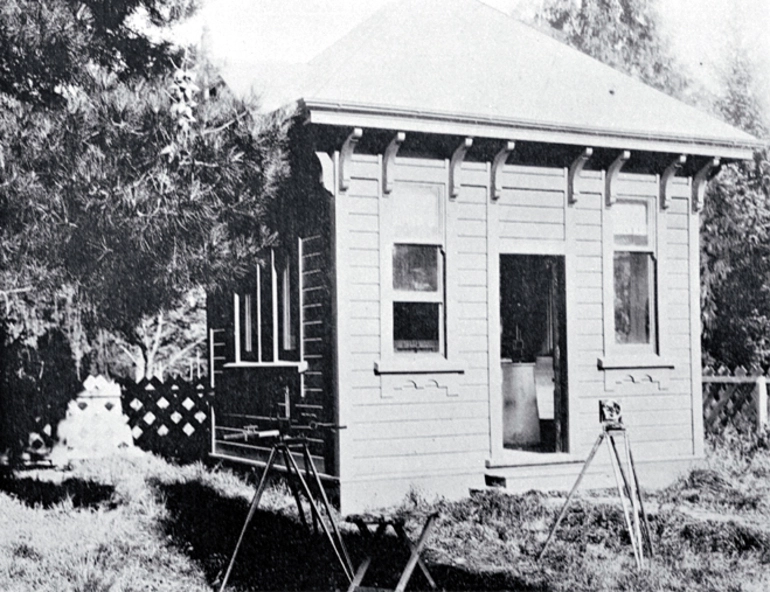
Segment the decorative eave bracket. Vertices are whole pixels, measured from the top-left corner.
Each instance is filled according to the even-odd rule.
[[[405,132],[398,132],[391,141],[383,154],[382,165],[382,186],[383,196],[391,193],[393,189],[393,170],[397,153],[401,145],[405,139]]]
[[[509,139],[503,146],[494,158],[491,170],[491,184],[492,192],[491,197],[494,202],[499,199],[502,193],[502,170],[507,160],[508,156],[512,153],[515,148],[515,142]]]
[[[670,200],[669,196],[671,183],[676,174],[682,167],[686,163],[687,157],[686,155],[679,155],[664,171],[660,179],[659,201],[661,209],[667,209],[670,205]]]
[[[624,149],[618,156],[609,167],[606,172],[605,187],[605,194],[606,204],[609,208],[617,201],[617,197],[614,192],[615,182],[622,168],[629,159],[631,155],[630,151]]]
[[[325,189],[331,193],[334,193],[334,172],[333,161],[330,155],[325,152],[315,152],[315,155],[320,164],[321,170],[320,169],[319,181]]]
[[[450,160],[449,177],[449,198],[454,199],[459,195],[460,187],[460,168],[467,152],[471,147],[473,143],[473,139],[467,136],[460,145],[455,150]]]
[[[362,128],[354,128],[343,144],[340,151],[339,162],[339,186],[341,191],[345,191],[349,188],[351,177],[349,165],[357,144],[362,136],[363,132]]]
[[[692,207],[695,212],[700,212],[704,205],[705,193],[708,181],[718,173],[721,166],[721,162],[720,158],[714,157],[707,162],[696,174],[693,180],[692,187]]]
[[[580,195],[580,191],[578,187],[576,187],[576,183],[585,165],[593,154],[593,148],[587,146],[583,151],[572,163],[568,172],[568,203],[573,204],[577,202]]]

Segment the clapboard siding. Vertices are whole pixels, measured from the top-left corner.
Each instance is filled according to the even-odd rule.
[[[575,316],[577,319],[588,320],[595,320],[602,321],[603,317],[603,308],[601,303],[580,303],[576,302],[573,307],[575,311]]]
[[[490,293],[488,267],[501,253],[564,254],[567,263],[570,423],[571,453],[584,454],[598,435],[598,399],[610,397],[620,400],[639,459],[692,456],[691,329],[690,213],[687,199],[673,199],[668,210],[660,212],[660,258],[661,318],[669,344],[665,355],[675,368],[604,371],[598,368],[597,359],[607,356],[605,327],[608,287],[607,262],[612,253],[603,225],[612,213],[604,204],[602,173],[586,171],[577,203],[566,205],[566,169],[505,166],[502,173],[502,194],[496,202],[489,202],[489,166],[480,162],[462,164],[460,193],[454,200],[445,195],[446,311],[447,355],[451,366],[463,369],[462,374],[390,374],[382,360],[392,355],[380,332],[390,313],[380,297],[389,291],[382,269],[388,269],[387,196],[381,196],[381,162],[374,157],[353,158],[350,189],[337,197],[344,254],[339,264],[346,265],[345,284],[336,288],[346,292],[346,333],[337,336],[347,344],[340,367],[346,374],[346,391],[338,393],[341,399],[348,397],[346,430],[340,441],[349,447],[344,474],[349,483],[364,483],[391,477],[405,483],[482,470],[490,452],[490,425],[498,412],[490,409],[490,364],[500,364],[490,354],[490,307],[498,306],[498,294]],[[397,158],[394,177],[399,183],[417,182],[444,183],[448,177],[448,161]],[[621,175],[617,187],[619,198],[658,195],[657,175]],[[543,469],[542,473],[573,473],[575,468]],[[688,185],[676,186],[686,196]]]
[[[350,393],[340,393],[340,397],[351,396],[345,440],[350,446],[345,474],[352,480],[389,474],[398,474],[420,478],[429,467],[432,473],[445,473],[456,469],[458,457],[469,456],[478,471],[482,471],[488,444],[488,383],[486,253],[487,231],[486,211],[487,191],[485,186],[463,186],[459,196],[451,203],[445,202],[447,236],[446,283],[447,340],[466,373],[449,377],[416,375],[410,388],[410,375],[394,376],[374,374],[374,363],[384,355],[381,333],[382,287],[381,263],[388,241],[381,234],[387,204],[372,198],[378,194],[377,178],[364,179],[365,172],[376,177],[381,169],[353,160],[351,188],[337,201],[346,208],[345,227],[336,229],[345,234],[342,244],[347,245],[344,261],[349,261],[348,285],[337,288],[346,290],[350,311],[346,325],[348,333],[338,338],[346,341],[348,354],[343,362]],[[405,183],[427,174],[434,183],[445,170],[445,163],[399,158],[395,178]],[[486,167],[475,166],[463,171],[464,182],[487,181]]]
[[[421,421],[420,419],[414,420],[409,418],[429,417],[434,420],[451,419],[486,419],[488,414],[484,405],[478,405],[479,400],[485,400],[486,397],[474,399],[456,397],[438,402],[415,402],[411,403],[402,401],[395,403],[380,402],[376,405],[368,405],[359,403],[355,404],[357,420],[363,425],[373,423],[404,424],[408,425],[413,421]]]
[[[531,206],[523,206],[516,203],[521,195],[517,193],[512,195],[510,199],[510,203],[503,202],[499,204],[499,217],[501,222],[508,223],[531,223],[539,225],[542,224],[563,226],[564,222],[563,197],[563,193],[559,192],[554,192],[552,197],[548,193],[548,200],[544,199],[542,204]]]
[[[584,437],[596,438],[598,423],[598,399],[604,396],[604,379],[596,364],[597,358],[603,354],[604,342],[604,265],[602,239],[602,214],[603,196],[596,193],[582,193],[574,207],[571,250],[574,254],[574,277],[567,277],[567,282],[571,282],[573,298],[569,305],[573,313],[568,325],[570,333],[566,336],[572,352],[577,352],[568,361],[569,383],[569,410],[572,447],[581,447]],[[591,182],[586,179],[582,182],[587,186]],[[579,454],[580,450],[571,449],[571,452]]]
[[[483,432],[475,432],[467,430],[458,433],[435,436],[428,433],[423,433],[423,422],[418,422],[413,427],[408,436],[404,435],[406,431],[402,426],[393,436],[382,438],[369,438],[367,434],[361,434],[360,440],[353,440],[366,444],[357,446],[358,453],[354,456],[359,459],[376,459],[384,467],[389,459],[397,463],[403,468],[409,467],[415,459],[428,455],[445,454],[449,452],[467,452],[471,451],[486,452],[488,446],[486,426],[482,428]],[[448,462],[444,466],[448,469],[452,468],[451,458],[445,458]],[[434,465],[434,469],[440,468]]]
[[[688,402],[680,396],[673,396],[670,391],[653,391],[632,395],[621,395],[617,397],[621,402],[624,415],[636,417],[643,415],[648,411],[656,410],[664,413],[677,410],[689,410],[690,406]],[[598,422],[598,406],[597,397],[588,390],[574,399],[573,406],[574,412],[579,416],[587,417],[590,425]],[[680,393],[678,389],[673,393]],[[602,389],[604,384],[602,380]]]
[[[380,481],[387,479],[389,483],[391,478],[400,477],[408,481],[400,487],[405,495],[412,488],[411,484],[417,479],[427,476],[448,474],[452,475],[463,470],[481,475],[478,468],[479,457],[483,455],[487,447],[479,441],[473,450],[467,450],[447,449],[440,452],[415,456],[404,462],[404,457],[370,457],[354,459],[351,464],[351,473],[355,474],[357,480],[370,478]],[[388,500],[390,504],[400,503],[402,498]],[[452,466],[451,473],[446,470],[447,466]],[[373,498],[370,494],[367,498],[367,502]],[[362,503],[361,508],[370,505]],[[377,488],[381,489],[382,485],[378,483]]]
[[[379,310],[379,301],[361,301],[357,300],[350,303],[350,318],[355,320],[368,319],[380,319]]]
[[[389,422],[377,421],[360,421],[348,428],[354,441],[364,441],[381,440],[385,441],[404,440],[404,434],[420,433],[419,438],[442,438],[486,433],[488,426],[488,418],[484,416],[480,417],[470,417],[456,416],[440,418],[435,417],[431,410],[425,410],[425,415],[416,419],[409,419],[397,418]]]
[[[469,287],[477,287],[486,288],[487,274],[485,267],[480,269],[465,269],[459,270],[458,286]]]
[[[601,274],[603,262],[601,257],[586,256],[576,257],[576,271],[580,274],[588,272]]]
[[[351,177],[350,186],[347,193],[349,196],[377,198],[379,195],[379,189],[378,180],[375,178],[364,178],[361,176],[367,172],[362,169],[361,163],[356,163],[357,176]]]

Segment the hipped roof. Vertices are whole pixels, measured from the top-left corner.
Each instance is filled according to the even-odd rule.
[[[386,6],[305,65],[294,68],[251,65],[224,71],[227,82],[236,90],[254,89],[269,107],[300,101],[312,122],[330,124],[513,139],[749,159],[753,150],[761,145],[756,138],[593,59],[547,35],[476,0],[402,0]]]

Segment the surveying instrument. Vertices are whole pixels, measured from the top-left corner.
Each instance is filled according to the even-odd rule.
[[[267,482],[271,470],[278,470],[277,461],[283,460],[289,486],[296,503],[299,515],[304,527],[309,530],[309,525],[302,506],[301,493],[308,500],[315,534],[317,534],[319,525],[349,583],[353,578],[353,567],[319,475],[308,448],[308,435],[319,430],[340,429],[342,427],[331,424],[312,422],[305,425],[295,423],[288,418],[280,418],[277,429],[260,429],[255,425],[244,426],[239,432],[226,435],[223,439],[247,442],[259,441],[271,446],[269,457],[261,477],[239,537],[218,591],[223,592],[226,587],[246,532],[256,512]],[[321,501],[324,513],[314,499],[311,485],[313,485]],[[302,458],[304,471],[300,470],[296,457]],[[265,418],[275,422],[275,418]]]
[[[599,416],[602,429],[587,458],[565,502],[538,558],[542,559],[547,550],[555,532],[566,513],[571,499],[579,486],[602,442],[606,442],[618,492],[621,501],[626,527],[630,537],[637,569],[645,566],[645,551],[650,558],[654,552],[647,515],[645,511],[628,435],[622,420],[620,405],[615,400],[599,400]],[[623,449],[621,454],[616,441],[621,437],[623,441]]]

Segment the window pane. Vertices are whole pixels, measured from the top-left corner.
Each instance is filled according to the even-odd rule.
[[[651,323],[654,318],[652,288],[653,290],[653,265],[651,256],[647,253],[625,252],[615,252],[614,257],[614,276],[615,334],[616,342],[622,344],[651,344],[652,327]]]
[[[440,305],[436,303],[393,302],[394,350],[399,351],[426,351],[439,352],[439,341]]]
[[[441,242],[441,223],[440,208],[441,196],[438,187],[408,183],[402,183],[397,185],[391,197],[393,228],[395,236],[409,240],[418,240]]]
[[[614,240],[616,245],[624,245],[645,246],[649,245],[648,208],[648,202],[617,202],[612,209],[612,217]]]
[[[394,245],[393,256],[393,289],[400,290],[422,292],[437,292],[439,287],[438,272],[438,249],[434,246],[410,245]]]

